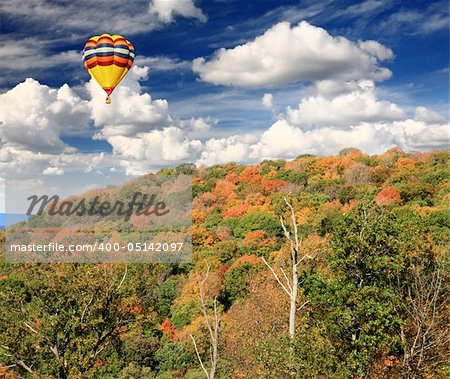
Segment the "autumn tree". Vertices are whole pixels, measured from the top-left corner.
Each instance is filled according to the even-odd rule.
[[[402,203],[401,202],[401,198],[400,194],[396,189],[395,187],[387,187],[389,188],[384,188],[379,192],[375,198],[375,203],[380,206],[390,206],[398,204]]]
[[[405,300],[401,304],[399,312],[403,312],[407,317],[399,330],[399,334],[404,346],[404,353],[401,362],[406,378],[420,378],[424,375],[432,375],[437,378],[446,376],[444,372],[438,368],[450,360],[450,272],[448,262],[437,261],[433,262],[429,261],[412,267],[400,291]]]
[[[210,268],[209,265],[207,271],[202,281],[198,284],[200,306],[203,317],[209,333],[210,351],[210,365],[209,370],[206,368],[197,346],[196,340],[192,334],[190,336],[200,365],[207,379],[214,379],[216,374],[217,366],[219,357],[218,352],[220,321],[220,313],[219,313],[217,297],[213,298],[213,306],[212,315],[209,314],[205,301],[204,287],[209,275]]]
[[[80,376],[89,377],[89,373],[98,369],[98,363],[105,358],[114,346],[120,343],[120,337],[138,317],[133,299],[127,300],[127,291],[123,291],[128,277],[126,268],[111,270],[107,267],[98,266],[87,269],[87,266],[67,265],[50,265],[21,267],[13,271],[7,280],[0,282],[0,318],[2,322],[0,328],[0,362],[16,366],[15,371],[21,375],[44,377],[48,375],[55,378],[63,379]]]
[[[270,342],[279,335],[287,335],[288,327],[284,316],[290,310],[283,291],[270,272],[262,270],[247,284],[247,296],[240,302],[236,302],[223,317],[223,344],[222,359],[227,363],[223,365],[225,373],[236,379],[277,378],[274,374],[274,368],[269,366],[264,359],[271,350],[265,354],[261,354]],[[289,353],[283,356],[282,369],[283,373],[289,373],[289,369],[286,364],[289,358]]]
[[[340,369],[345,377],[366,377],[372,367],[382,356],[393,356],[392,360],[404,361],[405,367],[411,367],[416,376],[411,375],[406,378],[422,378],[431,359],[436,366],[448,359],[443,353],[448,343],[448,329],[445,315],[448,310],[448,287],[445,283],[442,270],[433,269],[436,259],[432,243],[422,219],[412,212],[388,212],[375,208],[359,207],[342,217],[333,232],[332,251],[327,258],[332,275],[316,272],[302,281],[305,292],[316,318],[323,322],[327,330],[328,337],[334,346],[334,350],[341,363]],[[432,377],[440,378],[436,368]]]
[[[306,259],[311,259],[314,257],[308,254],[300,256],[299,252],[301,241],[299,234],[295,212],[291,203],[284,196],[284,201],[290,213],[291,227],[289,230],[283,216],[280,216],[280,221],[286,240],[289,241],[290,247],[290,258],[291,278],[289,278],[285,271],[280,266],[278,269],[282,276],[271,266],[263,256],[262,259],[263,261],[270,270],[277,281],[283,290],[289,298],[290,303],[289,320],[289,334],[292,340],[295,336],[295,324],[297,312],[305,306],[307,302],[297,307],[298,295],[298,265]]]

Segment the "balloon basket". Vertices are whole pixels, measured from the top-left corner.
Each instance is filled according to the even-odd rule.
[[[105,100],[106,104],[111,104],[111,99],[108,95],[106,98],[106,102]]]

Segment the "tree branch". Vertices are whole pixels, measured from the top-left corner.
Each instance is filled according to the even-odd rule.
[[[123,276],[116,290],[117,292],[121,287],[122,285],[125,280],[126,276],[127,276],[128,268],[129,267],[125,266],[125,271]]]
[[[290,298],[291,294],[292,295],[291,291],[289,291],[286,287],[281,281],[277,274],[274,270],[266,260],[263,256],[261,258],[266,265],[270,270],[275,278],[282,288]],[[291,289],[290,283],[289,286]]]
[[[192,339],[196,354],[199,362],[201,366],[201,367],[205,373],[207,379],[211,379],[210,378],[209,374],[203,363],[200,355],[198,350],[196,342],[192,334],[190,334],[190,338]]]

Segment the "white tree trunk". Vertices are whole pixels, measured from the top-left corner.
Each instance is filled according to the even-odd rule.
[[[289,296],[290,302],[289,325],[289,335],[292,340],[295,336],[296,313],[309,302],[305,302],[297,309],[298,287],[298,264],[307,258],[312,259],[312,256],[306,255],[299,257],[299,250],[301,243],[298,233],[297,223],[293,206],[284,198],[285,203],[289,209],[291,218],[291,227],[293,234],[288,229],[285,224],[284,218],[280,216],[280,222],[284,232],[285,237],[289,241],[291,250],[291,262],[290,260],[292,277],[291,281],[281,267],[279,269],[283,275],[281,277],[266,260],[264,257],[261,257],[263,261],[270,270],[275,278],[282,288],[285,293]]]
[[[217,308],[217,298],[214,298],[213,305],[213,324],[211,324],[204,298],[203,289],[208,277],[210,268],[209,265],[207,272],[204,278],[200,284],[199,282],[199,299],[202,313],[209,332],[211,354],[210,356],[211,364],[209,372],[205,366],[199,353],[195,339],[191,334],[190,337],[192,340],[199,363],[201,367],[204,372],[207,379],[215,379],[216,372],[218,360],[218,341],[220,325],[220,318],[219,311]]]
[[[290,298],[290,308],[289,327],[289,331],[290,337],[292,340],[295,336],[295,324],[297,308],[298,286],[298,279],[297,266],[293,264],[292,283],[292,292]]]

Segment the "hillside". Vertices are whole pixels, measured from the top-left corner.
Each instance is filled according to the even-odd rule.
[[[200,168],[187,164],[160,171],[160,175],[193,175],[192,237],[193,263],[167,264],[10,264],[0,261],[0,374],[7,378],[111,378],[130,379],[211,378],[211,347],[217,338],[217,362],[216,379],[279,378],[446,378],[450,373],[450,315],[449,292],[450,192],[449,151],[406,153],[396,148],[379,155],[370,156],[350,147],[334,157],[302,155],[291,161],[264,161],[254,166],[243,166],[232,163]],[[291,282],[291,246],[280,221],[281,216],[292,239],[298,227],[298,296],[294,338],[289,337],[289,297],[279,282]],[[139,227],[139,220],[131,218],[129,227]],[[115,192],[115,196],[126,195],[123,189]],[[295,222],[291,219],[290,204],[293,208]],[[208,374],[201,369],[199,356]]]

